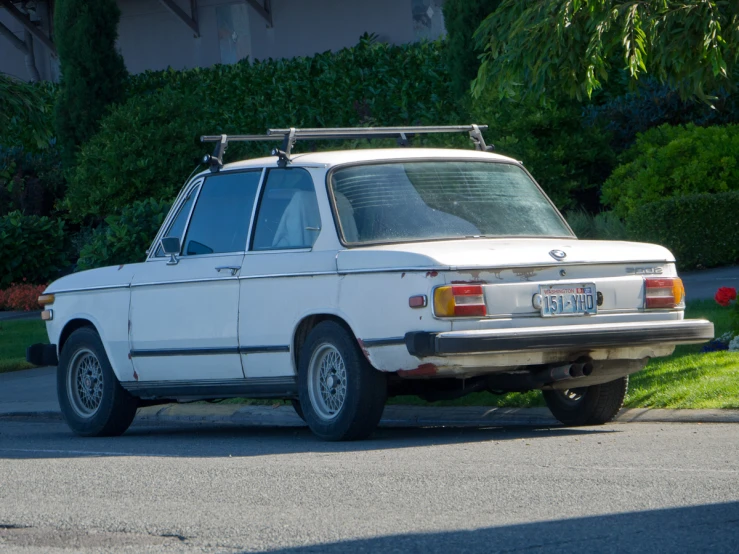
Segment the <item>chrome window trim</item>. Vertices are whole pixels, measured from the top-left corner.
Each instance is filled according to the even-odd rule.
[[[193,203],[189,213],[183,230],[183,234],[180,246],[180,251],[178,255],[181,259],[185,243],[185,239],[189,230],[190,221],[192,217],[200,195],[203,189],[203,185],[205,184],[205,178],[200,185],[195,193],[195,198],[193,199]]]
[[[247,253],[251,250],[252,242],[252,237],[254,233],[257,222],[256,219],[256,214],[261,202],[261,198],[265,184],[267,172],[267,167],[262,167],[261,175],[251,213],[250,220],[244,252]]]

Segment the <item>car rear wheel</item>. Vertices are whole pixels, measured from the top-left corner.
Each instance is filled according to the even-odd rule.
[[[73,332],[64,345],[60,357],[57,372],[57,393],[62,414],[69,427],[77,434],[84,436],[114,436],[122,434],[129,427],[135,416],[138,401],[121,387],[113,371],[104,349],[101,339],[94,329],[85,327]]]
[[[324,321],[315,327],[308,336],[299,356],[299,402],[305,420],[314,434],[323,439],[331,441],[363,439],[369,436],[379,423],[387,396],[387,385],[385,375],[371,367],[359,348],[353,336],[339,324],[331,321]]]
[[[546,403],[555,418],[564,424],[570,426],[597,425],[609,422],[615,418],[622,406],[628,387],[628,377],[623,377],[612,382],[580,388],[564,390],[547,390],[542,392]]]

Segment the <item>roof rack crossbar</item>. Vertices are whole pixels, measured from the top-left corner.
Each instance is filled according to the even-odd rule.
[[[272,149],[272,154],[279,157],[279,164],[283,166],[289,163],[292,149],[298,140],[385,139],[395,138],[400,146],[408,146],[410,138],[416,135],[446,133],[468,133],[477,150],[484,151],[492,151],[494,147],[486,145],[481,132],[489,129],[487,125],[474,125],[442,126],[373,127],[357,128],[300,128],[269,129],[266,135],[211,135],[201,136],[201,142],[217,142],[213,155],[206,155],[204,159],[205,163],[210,165],[211,171],[218,171],[223,165],[223,156],[230,142],[282,141],[282,149]]]

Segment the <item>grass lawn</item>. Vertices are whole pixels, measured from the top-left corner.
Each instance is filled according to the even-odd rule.
[[[26,347],[35,343],[48,343],[48,338],[44,321],[39,320],[28,320],[0,321],[0,373],[35,367],[25,361]]]

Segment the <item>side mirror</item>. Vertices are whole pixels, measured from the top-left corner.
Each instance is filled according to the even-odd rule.
[[[166,237],[161,239],[161,245],[164,253],[171,256],[169,262],[168,260],[167,265],[176,265],[178,262],[177,255],[179,255],[181,249],[181,245],[179,237]]]

